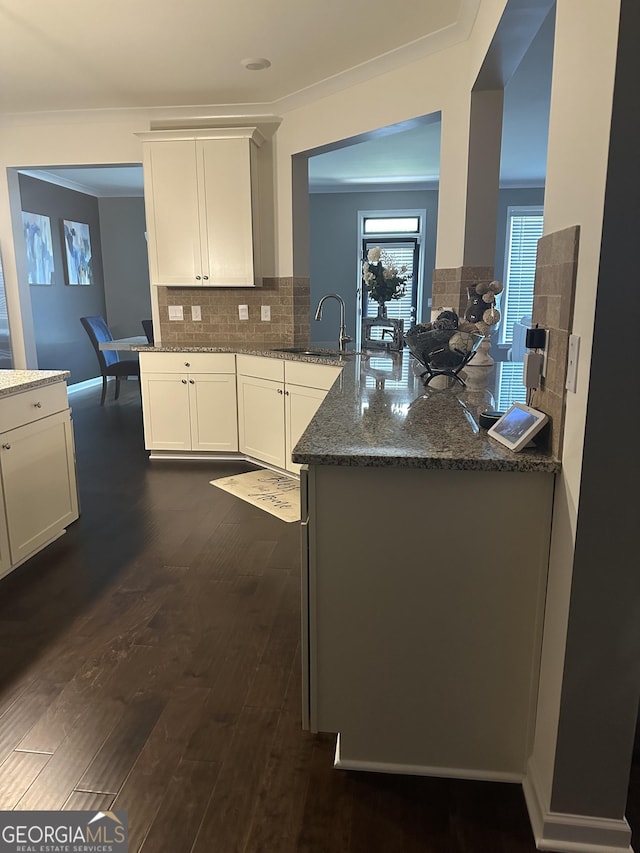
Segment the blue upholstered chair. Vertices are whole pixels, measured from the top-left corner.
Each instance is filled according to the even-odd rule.
[[[138,359],[131,359],[121,360],[117,351],[113,350],[100,350],[99,343],[114,339],[104,318],[100,316],[88,316],[79,318],[90,339],[99,362],[102,379],[102,392],[100,405],[104,405],[106,394],[108,377],[115,377],[115,400],[119,399],[120,387],[120,381],[121,377],[135,376],[140,378],[140,368]]]

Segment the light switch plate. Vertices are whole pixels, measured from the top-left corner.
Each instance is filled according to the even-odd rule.
[[[238,305],[239,320],[249,320],[248,305]]]
[[[191,317],[192,321],[201,321],[202,318],[201,313],[201,306],[192,305],[191,308]]]
[[[580,337],[571,333],[569,338],[568,355],[566,379],[565,388],[575,394],[577,385],[577,371],[580,341]]]
[[[271,321],[271,313],[269,305],[261,305],[261,321]]]
[[[175,320],[182,321],[184,318],[183,306],[170,305],[168,308],[168,312],[169,320]]]

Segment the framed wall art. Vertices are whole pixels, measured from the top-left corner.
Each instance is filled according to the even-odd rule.
[[[66,255],[67,275],[67,284],[72,285],[89,285],[93,283],[92,257],[89,224],[63,220],[64,243]]]
[[[52,285],[54,281],[54,262],[50,219],[45,215],[22,211],[22,215],[27,263],[27,275],[29,284],[38,285]]]

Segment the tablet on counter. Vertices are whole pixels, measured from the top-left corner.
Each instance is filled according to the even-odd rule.
[[[511,407],[504,413],[487,432],[488,435],[512,451],[518,451],[524,448],[548,421],[548,416],[544,413],[521,403],[513,403]]]

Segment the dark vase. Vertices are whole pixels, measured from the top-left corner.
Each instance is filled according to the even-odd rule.
[[[489,306],[484,301],[481,295],[477,294],[476,289],[476,285],[472,285],[467,288],[468,301],[464,316],[466,321],[473,323],[481,322],[483,318],[484,313]]]
[[[383,303],[378,303],[377,316],[378,319],[387,319],[387,312],[386,303],[382,302]]]

